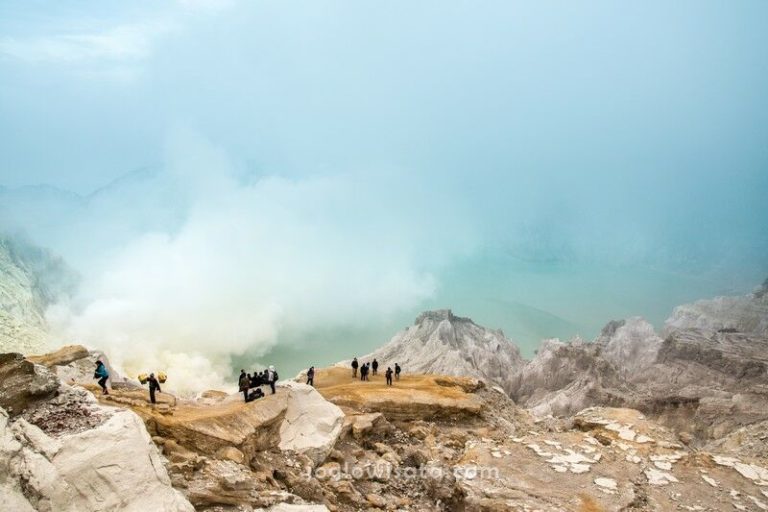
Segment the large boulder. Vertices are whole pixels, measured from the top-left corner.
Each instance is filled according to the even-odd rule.
[[[11,424],[6,412],[0,408],[0,476],[0,489],[4,497],[8,496],[11,504],[9,510],[25,510],[73,512],[87,510],[96,512],[117,510],[128,511],[162,510],[176,512],[191,512],[194,508],[179,492],[173,489],[160,457],[140,419],[130,411],[105,410],[106,420],[97,427],[81,432],[53,438],[22,418]]]
[[[283,385],[288,391],[288,406],[279,432],[280,438],[279,448],[284,451],[292,451],[305,454],[317,465],[323,462],[333,448],[341,432],[344,421],[344,414],[338,406],[324,399],[322,395],[311,386],[293,382],[288,382]]]
[[[244,454],[245,460],[249,460],[259,451],[276,447],[280,441],[279,431],[288,407],[288,393],[283,392],[248,403],[238,400],[239,395],[215,405],[201,405],[190,403],[179,403],[170,409],[171,415],[163,408],[149,407],[146,401],[137,402],[133,400],[126,404],[139,414],[145,421],[150,432],[168,439],[172,439],[185,448],[207,456],[216,456],[228,447],[234,447]],[[123,392],[115,391],[108,398],[119,400]]]
[[[15,353],[0,354],[0,406],[4,409],[13,417],[19,415],[31,405],[41,400],[53,397],[59,389],[59,380],[43,366],[35,364],[25,359],[21,354]]]

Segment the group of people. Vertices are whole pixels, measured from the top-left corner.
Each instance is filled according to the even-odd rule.
[[[265,396],[260,386],[269,385],[272,393],[276,392],[275,385],[279,378],[274,366],[270,365],[268,369],[250,374],[241,369],[239,380],[239,389],[243,394],[246,403]],[[369,381],[369,374],[378,375],[379,362],[374,358],[372,362],[366,362],[360,365],[356,357],[352,361],[353,378],[357,378],[358,368],[360,372],[360,380]],[[101,360],[97,360],[93,379],[98,379],[98,383],[102,390],[102,394],[108,395],[109,393],[106,383],[109,378],[109,373],[106,366]],[[159,382],[154,373],[150,373],[146,381],[149,385],[150,402],[156,404],[156,392],[162,392]],[[401,367],[396,362],[394,370],[388,366],[385,375],[387,385],[393,385],[393,374],[396,381],[400,379]],[[313,365],[307,371],[307,384],[314,386],[315,369]]]
[[[279,376],[274,366],[270,365],[269,368],[260,372],[254,372],[253,375],[246,373],[244,369],[241,369],[241,373],[239,379],[239,389],[244,395],[245,402],[249,402],[265,396],[261,388],[264,385],[269,385],[272,394],[276,394],[275,385],[279,378]],[[254,391],[249,391],[254,388]]]
[[[369,374],[377,375],[379,366],[379,363],[375,357],[372,362],[366,362],[361,365],[356,357],[354,357],[351,364],[353,374],[353,378],[357,378],[359,368],[360,372],[360,381],[369,381]],[[402,370],[399,363],[395,363],[395,368],[387,367],[385,374],[387,385],[393,385],[393,373],[396,380],[399,380],[400,376]]]

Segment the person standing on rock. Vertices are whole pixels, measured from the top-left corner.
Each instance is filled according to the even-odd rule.
[[[274,366],[270,365],[269,368],[268,376],[268,380],[273,396],[276,392],[275,387],[275,384],[279,378]]]
[[[99,378],[98,383],[102,390],[102,394],[107,395],[109,394],[106,384],[109,377],[109,374],[107,368],[101,360],[97,360],[96,365],[96,369],[94,374],[94,378]]]
[[[155,392],[162,392],[160,387],[160,383],[158,381],[155,377],[154,373],[150,373],[150,375],[148,379],[149,387],[150,400],[152,404],[156,404]]]
[[[357,372],[359,365],[358,361],[356,357],[354,357],[352,361],[351,366],[353,370],[353,378],[357,378]]]
[[[374,358],[372,365],[373,375],[377,375],[377,372],[379,364],[377,360]]]
[[[385,373],[386,380],[386,384],[389,386],[393,385],[392,384],[392,378],[393,370],[390,368],[392,367],[388,367]]]
[[[311,366],[307,372],[307,384],[313,386],[314,386],[314,379],[315,371],[314,366]]]
[[[401,367],[400,367],[398,363],[396,363],[395,366],[395,376],[396,380],[400,380]]]
[[[241,369],[241,373],[239,379],[239,389],[243,394],[246,402],[248,398],[248,394],[249,386],[250,382],[247,374],[246,374],[244,369]]]

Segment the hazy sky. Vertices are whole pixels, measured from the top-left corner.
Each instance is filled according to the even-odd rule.
[[[81,336],[110,327],[116,317],[133,319],[120,340],[170,328],[186,344],[200,326],[179,335],[178,322],[224,303],[227,313],[197,341],[234,337],[246,340],[224,346],[234,354],[250,343],[274,345],[284,332],[317,333],[354,317],[375,326],[376,334],[360,334],[371,347],[382,333],[428,306],[447,306],[530,339],[577,330],[591,334],[613,315],[643,314],[658,321],[676,301],[709,293],[745,291],[768,271],[768,3],[763,1],[598,2],[320,1],[7,1],[0,2],[0,185],[12,188],[46,183],[84,197],[137,169],[145,169],[76,207],[7,196],[4,215],[68,259],[85,276],[84,290],[64,322]],[[190,300],[150,323],[145,319],[174,298],[186,294]],[[524,330],[519,322],[539,316],[535,329]],[[130,315],[113,303],[118,296],[129,304]]]

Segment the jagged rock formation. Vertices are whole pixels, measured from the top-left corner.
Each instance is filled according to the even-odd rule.
[[[70,293],[76,282],[76,277],[60,258],[55,257],[47,251],[34,246],[17,238],[13,239],[0,235],[0,348],[4,352],[34,353],[45,349],[49,341],[45,316],[45,311],[48,306]]]
[[[485,329],[446,310],[422,314],[411,327],[398,334],[386,345],[363,360],[379,359],[385,365],[398,361],[410,372],[474,376],[499,385],[518,403],[539,416],[570,416],[589,406],[631,407],[644,411],[702,444],[723,437],[733,430],[768,419],[768,335],[768,284],[746,297],[722,297],[676,308],[666,325],[663,339],[648,322],[638,317],[608,323],[594,342],[546,340],[532,360],[526,363],[501,333]]]
[[[450,310],[426,311],[416,319],[414,324],[394,336],[391,341],[378,350],[362,359],[369,362],[375,357],[385,367],[399,363],[407,372],[476,377],[509,391],[512,377],[524,363],[516,345],[505,337],[501,330],[490,330],[477,325],[469,319],[455,316]]]
[[[570,415],[594,404],[621,404],[629,390],[616,369],[607,361],[599,357],[601,346],[580,341],[572,343],[564,343],[557,340],[547,340],[541,345],[535,358],[531,361],[516,375],[511,388],[511,395],[518,404],[523,404],[539,416],[555,415],[560,416]]]
[[[627,406],[642,410],[700,443],[720,438],[738,428],[768,419],[768,341],[764,327],[768,319],[765,294],[757,293],[745,297],[721,298],[678,307],[666,324],[664,340],[657,335],[650,324],[638,318],[609,323],[594,343],[547,341],[535,358],[525,366],[512,390],[513,399],[540,415],[570,415],[583,408],[594,405]]]

